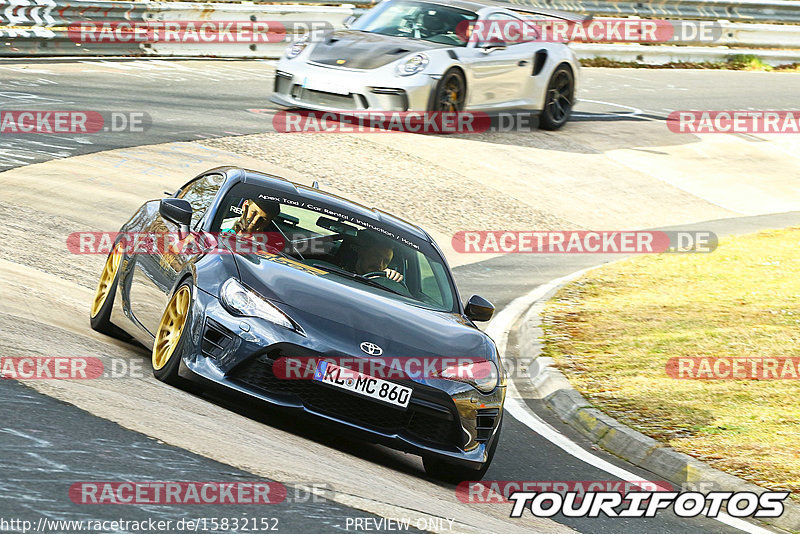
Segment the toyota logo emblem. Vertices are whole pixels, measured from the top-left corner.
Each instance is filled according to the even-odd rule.
[[[377,345],[373,343],[369,342],[362,342],[360,345],[361,350],[365,353],[371,356],[379,356],[383,353],[383,349]]]

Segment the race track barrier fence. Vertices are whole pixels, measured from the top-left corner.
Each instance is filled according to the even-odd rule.
[[[323,5],[324,0],[303,0],[302,4],[264,4],[221,2],[216,3],[88,0],[0,0],[0,55],[21,57],[40,56],[155,56],[250,58],[277,59],[289,43],[310,29],[343,28],[347,18],[359,14],[377,2],[361,0],[339,5]],[[735,55],[755,55],[768,64],[800,63],[800,0],[683,0],[642,2],[593,0],[578,1],[560,0],[511,0],[519,6],[546,8],[591,15],[596,17],[669,19],[676,23],[698,21],[714,21],[718,37],[711,41],[680,35],[663,44],[613,43],[574,43],[570,45],[581,58],[602,57],[623,61],[658,63],[673,61],[720,61]],[[210,39],[171,41],[125,41],[118,39],[80,39],[74,30],[77,24],[130,23],[159,23],[176,22],[186,24],[199,21],[255,23],[262,22],[271,27],[282,27],[283,34],[276,34],[268,41],[237,39],[227,42],[222,34]]]

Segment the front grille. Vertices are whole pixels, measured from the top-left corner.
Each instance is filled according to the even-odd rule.
[[[479,409],[477,412],[477,421],[476,425],[477,433],[477,442],[486,442],[490,437],[497,417],[499,413],[499,409],[493,408],[495,409]]]
[[[251,359],[239,365],[230,373],[229,378],[233,381],[267,394],[286,394],[298,396],[303,405],[320,413],[386,433],[406,432],[421,440],[439,444],[456,444],[458,439],[457,427],[450,412],[443,409],[439,414],[430,409],[416,409],[412,403],[405,411],[320,384],[308,379],[287,380],[276,377],[272,369],[273,359],[266,355]]]
[[[292,89],[292,96],[296,99],[304,103],[336,108],[346,110],[356,110],[357,106],[353,94],[344,95],[308,89],[305,89],[300,85],[295,84]]]

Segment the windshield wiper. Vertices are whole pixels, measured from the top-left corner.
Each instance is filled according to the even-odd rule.
[[[403,294],[395,290],[385,286],[371,279],[367,278],[362,275],[355,273],[336,267],[326,264],[321,264],[316,262],[312,262],[312,266],[356,280],[367,284],[393,293],[405,297]]]

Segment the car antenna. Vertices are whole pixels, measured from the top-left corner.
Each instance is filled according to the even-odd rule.
[[[314,180],[312,183],[311,187],[315,189],[320,189],[318,181]]]

